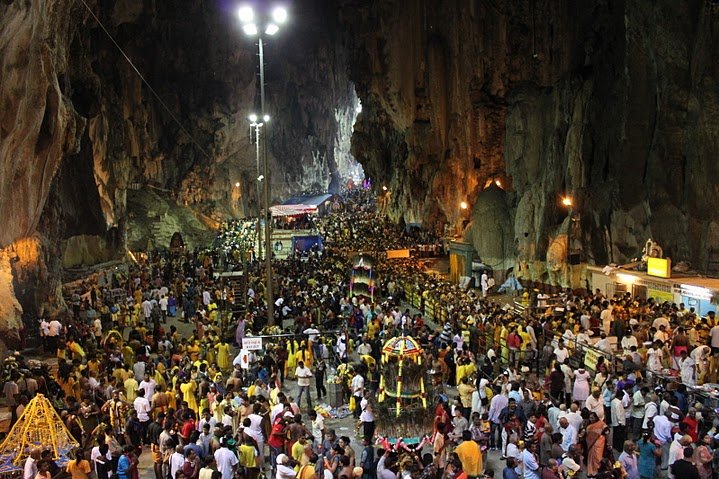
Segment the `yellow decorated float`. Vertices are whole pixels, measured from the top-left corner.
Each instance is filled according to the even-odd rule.
[[[432,431],[433,414],[427,403],[428,393],[425,380],[428,368],[423,363],[423,350],[412,336],[397,336],[386,341],[382,349],[380,383],[379,387],[377,415],[377,431],[382,441],[395,447],[417,447],[421,446],[427,434]]]

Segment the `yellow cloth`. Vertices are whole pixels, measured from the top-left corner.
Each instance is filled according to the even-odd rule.
[[[304,450],[305,446],[298,441],[296,441],[293,445],[291,450],[291,454],[293,459],[298,462],[300,462],[304,453]]]
[[[476,390],[472,385],[468,384],[461,383],[458,387],[458,391],[460,399],[462,406],[466,408],[472,406],[472,393]]]
[[[241,466],[249,468],[257,468],[256,456],[257,458],[257,453],[256,449],[252,446],[247,444],[241,444],[238,452],[239,458],[239,462]]]
[[[193,381],[189,381],[191,382],[181,384],[180,389],[183,394],[183,401],[188,403],[189,408],[195,411],[196,414],[199,413],[198,405],[195,394],[197,387],[196,383]]]
[[[198,360],[199,358],[200,348],[198,344],[196,343],[191,344],[193,345],[188,346],[186,352],[190,358],[193,362]]]
[[[298,362],[302,360],[306,368],[312,369],[313,363],[313,355],[311,350],[303,349],[299,349],[295,355],[296,357],[296,363],[300,363]]]
[[[225,343],[221,343],[216,346],[217,352],[217,364],[220,369],[224,371],[228,370],[232,367],[230,359],[230,348],[229,344]]]
[[[138,382],[135,379],[133,375],[124,381],[125,395],[127,400],[131,405],[137,397],[136,393],[139,386]]]
[[[90,465],[87,460],[82,460],[78,462],[77,460],[72,460],[67,463],[66,472],[70,474],[72,479],[86,479],[90,477],[89,475],[91,471]]]
[[[470,477],[477,477],[481,475],[483,471],[483,460],[480,447],[476,442],[470,440],[468,441],[463,441],[460,445],[456,447],[454,452],[457,454],[462,464],[463,471]]]

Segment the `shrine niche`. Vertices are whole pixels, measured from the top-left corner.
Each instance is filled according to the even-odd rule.
[[[185,245],[184,241],[180,232],[176,232],[171,236],[170,247],[170,251],[174,253],[182,253],[185,249]]]

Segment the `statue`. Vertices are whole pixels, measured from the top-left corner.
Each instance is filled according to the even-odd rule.
[[[644,247],[642,251],[642,262],[646,263],[648,258],[663,258],[663,250],[660,245],[656,241],[655,243],[650,237],[646,242]]]

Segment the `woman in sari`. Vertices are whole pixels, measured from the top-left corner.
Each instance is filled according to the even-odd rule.
[[[587,457],[587,476],[594,476],[599,472],[606,445],[606,435],[609,430],[605,422],[598,417],[596,413],[591,412],[589,416],[589,423],[586,429]]]

